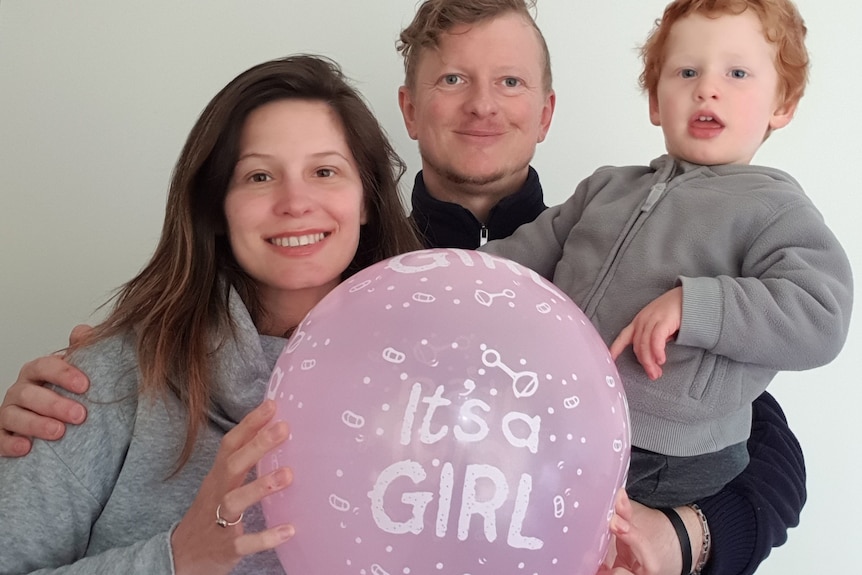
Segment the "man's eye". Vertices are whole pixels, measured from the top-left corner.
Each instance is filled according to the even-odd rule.
[[[731,76],[734,78],[741,79],[747,77],[748,75],[747,71],[739,69],[735,69],[731,71]]]
[[[514,88],[520,86],[521,84],[520,80],[516,78],[512,77],[505,78],[504,83],[506,87]]]
[[[680,76],[683,78],[693,78],[697,76],[697,72],[693,69],[688,68],[690,69],[684,69],[680,72]]]
[[[444,77],[444,83],[448,85],[455,85],[459,83],[460,79],[458,75],[453,74],[449,74],[445,76]]]

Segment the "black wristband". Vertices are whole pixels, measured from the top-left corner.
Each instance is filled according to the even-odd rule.
[[[679,541],[682,559],[682,568],[681,575],[690,575],[692,568],[692,559],[691,542],[687,530],[683,521],[677,512],[671,508],[659,508],[659,510],[667,517],[674,528]]]

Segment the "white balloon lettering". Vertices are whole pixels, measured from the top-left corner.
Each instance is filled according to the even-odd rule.
[[[419,440],[424,444],[431,445],[447,437],[449,433],[449,425],[443,425],[436,431],[432,431],[432,421],[436,412],[440,408],[450,406],[452,401],[443,397],[445,389],[443,385],[437,386],[433,394],[422,398],[422,385],[418,382],[413,384],[401,423],[400,440],[401,445],[409,445],[413,437],[413,430],[415,419],[421,403],[428,404],[418,431]],[[511,411],[503,416],[500,430],[511,447],[526,448],[533,454],[538,452],[541,423],[541,416],[532,416],[516,411]],[[480,399],[467,399],[458,407],[460,423],[454,426],[454,435],[457,440],[467,442],[478,442],[488,437],[490,430],[487,422],[479,412],[489,413],[491,409],[489,405]],[[512,422],[520,421],[526,424],[529,431],[526,437],[520,437],[512,430]],[[474,425],[477,429],[473,431],[465,430],[461,423]]]
[[[418,462],[410,460],[404,460],[392,464],[382,471],[369,495],[371,502],[372,515],[376,524],[383,530],[395,534],[411,533],[416,534],[421,533],[424,527],[423,519],[425,510],[428,504],[433,498],[433,494],[429,492],[408,492],[401,495],[401,502],[412,507],[412,516],[409,520],[401,522],[395,521],[387,514],[384,508],[384,496],[389,485],[399,477],[407,477],[416,485],[427,477],[423,467]]]
[[[510,493],[509,484],[503,472],[493,465],[472,463],[465,467],[461,504],[458,514],[458,540],[465,541],[469,537],[473,516],[479,516],[484,536],[489,543],[497,539],[497,512],[505,505]],[[383,531],[394,534],[420,534],[425,528],[424,518],[427,508],[434,498],[432,491],[408,491],[401,493],[400,501],[411,508],[411,517],[404,521],[395,521],[384,508],[384,501],[389,490],[399,478],[408,478],[415,486],[426,480],[427,473],[420,463],[412,460],[403,460],[392,464],[382,471],[368,495],[371,500],[372,516],[377,526]],[[507,531],[507,544],[513,548],[534,550],[541,549],[544,544],[543,539],[523,535],[523,526],[529,507],[532,479],[529,474],[523,472],[520,476]],[[452,495],[454,488],[454,470],[451,463],[447,462],[441,466],[435,535],[440,538],[446,537],[450,516]],[[479,489],[479,482],[490,482],[494,487],[489,498],[486,485]],[[484,497],[480,500],[480,490]]]
[[[467,442],[480,441],[489,435],[489,427],[486,421],[480,416],[472,411],[474,406],[486,413],[490,413],[490,406],[482,400],[476,399],[469,399],[464,401],[459,412],[462,420],[469,421],[476,424],[478,430],[473,433],[468,433],[462,428],[460,424],[455,426],[454,431],[454,435],[457,440]]]

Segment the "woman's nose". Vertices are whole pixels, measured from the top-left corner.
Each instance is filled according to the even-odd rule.
[[[278,183],[274,191],[275,196],[274,209],[280,215],[290,215],[297,216],[308,212],[313,205],[312,192],[308,183],[301,179],[286,178]]]

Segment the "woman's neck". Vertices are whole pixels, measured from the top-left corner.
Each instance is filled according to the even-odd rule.
[[[257,328],[261,334],[282,337],[289,337],[308,312],[327,294],[340,282],[335,281],[328,285],[292,290],[276,290],[262,289],[261,296],[264,313]]]

